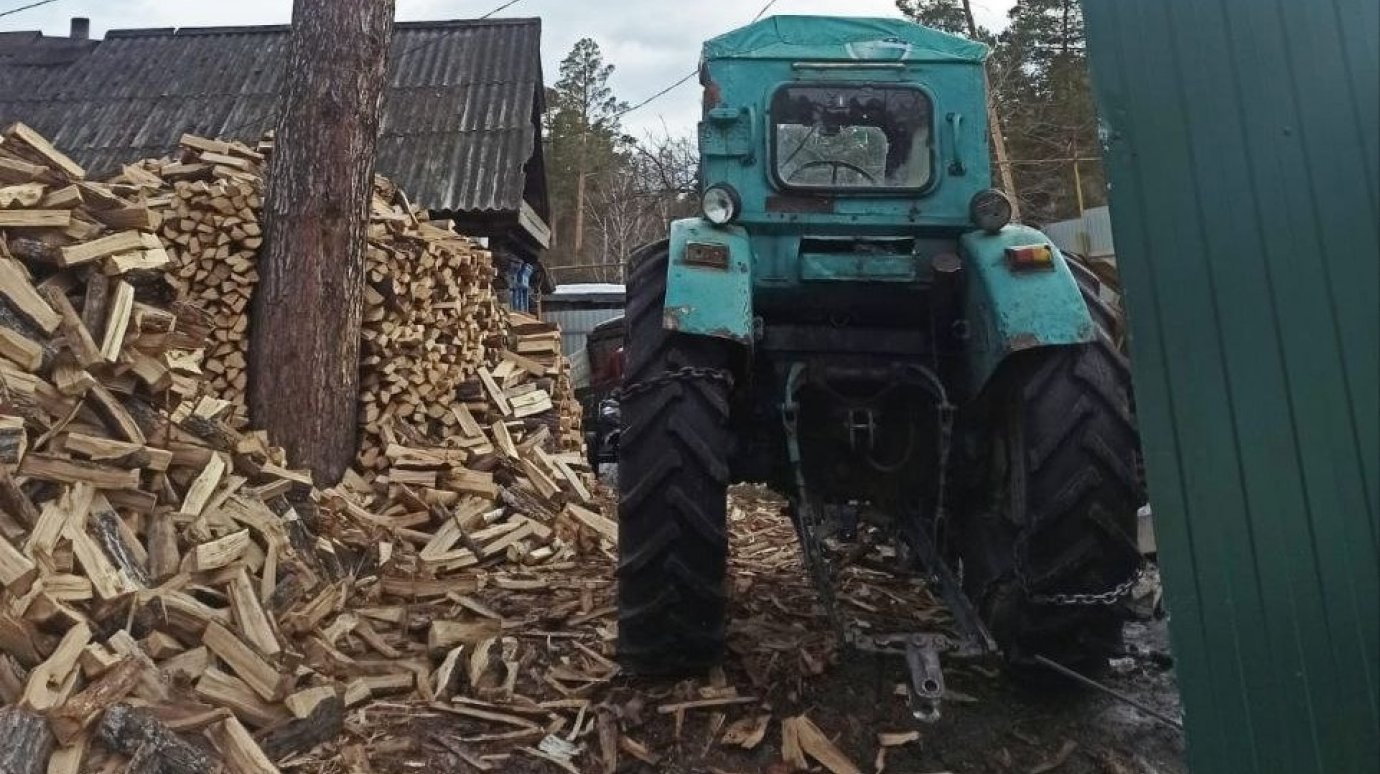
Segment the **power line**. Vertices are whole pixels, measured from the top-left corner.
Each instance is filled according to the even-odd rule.
[[[2,17],[18,13],[22,11],[45,5],[56,1],[58,0],[41,0],[6,11],[0,13],[0,17]]]
[[[766,13],[769,10],[779,1],[777,0],[770,0],[757,14],[752,20],[754,23],[762,18]]]
[[[698,75],[699,71],[697,68],[675,82],[638,103],[619,112],[608,119],[609,121],[616,120],[627,114],[636,110],[665,95]]]
[[[521,1],[522,0],[509,0],[509,1],[490,11],[477,18],[479,19],[486,19],[512,6]]]
[[[700,70],[696,68],[675,82],[643,100],[611,116],[608,120],[612,121],[639,109],[672,91],[698,75]],[[757,13],[752,20],[753,24],[760,19],[780,0],[769,0]]]

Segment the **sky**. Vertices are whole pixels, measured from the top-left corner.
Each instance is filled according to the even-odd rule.
[[[555,82],[560,61],[580,37],[591,37],[599,43],[607,61],[616,67],[611,85],[619,99],[635,105],[696,69],[701,41],[750,22],[768,0],[519,0],[496,16],[543,18],[543,63],[546,82]],[[292,0],[254,0],[174,2],[170,0],[55,0],[43,6],[0,17],[0,31],[38,29],[49,35],[68,35],[70,17],[90,17],[94,38],[110,29],[281,24],[290,21]],[[624,130],[638,138],[650,133],[691,134],[700,109],[695,79],[623,118]],[[767,13],[860,16],[899,16],[893,0],[776,0]],[[399,21],[475,18],[493,10],[507,0],[396,0]],[[1013,0],[972,0],[979,25],[1000,30]],[[0,0],[0,13],[30,3],[36,0]]]

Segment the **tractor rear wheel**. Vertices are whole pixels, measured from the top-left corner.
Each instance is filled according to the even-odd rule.
[[[1129,366],[1104,334],[1090,344],[1026,353],[1006,373],[988,431],[997,435],[987,480],[1001,494],[994,506],[971,515],[964,553],[966,585],[992,633],[1013,665],[1029,664],[1036,654],[1087,669],[1098,669],[1120,649],[1124,596],[1141,563],[1136,536],[1137,512],[1144,499],[1137,469],[1139,446],[1131,408]]]
[[[621,408],[623,426],[619,450],[619,480],[618,657],[626,670],[641,675],[680,674],[712,666],[722,656],[725,634],[725,597],[723,586],[727,560],[726,503],[729,478],[729,384],[723,379],[698,377],[684,369],[706,369],[698,373],[724,373],[732,361],[732,344],[716,339],[665,331],[662,322],[668,264],[667,244],[662,242],[643,247],[633,256],[627,296],[624,393]],[[684,373],[688,378],[663,378]]]

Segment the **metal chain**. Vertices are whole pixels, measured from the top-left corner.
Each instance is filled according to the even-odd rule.
[[[683,367],[648,379],[618,388],[610,394],[610,398],[621,401],[627,400],[671,382],[680,381],[721,381],[731,390],[735,379],[729,370],[704,367]]]
[[[1145,566],[1143,560],[1128,578],[1115,586],[1101,592],[1045,593],[1035,591],[1031,586],[1026,569],[1026,549],[1031,533],[1030,527],[1025,527],[1019,535],[1014,548],[1016,574],[1022,588],[1034,603],[1066,607],[1085,606],[1112,606],[1118,604],[1144,576]]]

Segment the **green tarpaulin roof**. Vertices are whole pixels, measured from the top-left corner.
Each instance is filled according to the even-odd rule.
[[[965,38],[937,31],[899,19],[875,18],[847,18],[816,16],[773,16],[713,39],[705,43],[703,54],[706,59],[733,58],[836,60],[880,59],[898,61],[961,62],[982,63],[989,51],[985,45]]]

